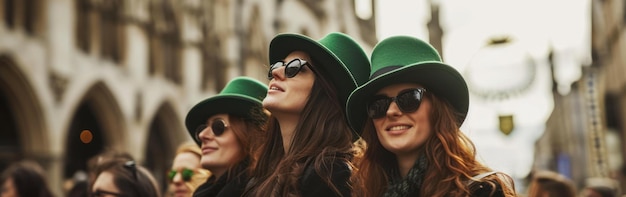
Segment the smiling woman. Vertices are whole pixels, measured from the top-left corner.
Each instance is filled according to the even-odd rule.
[[[348,100],[347,107],[348,120],[353,130],[362,131],[363,140],[367,143],[367,150],[357,166],[358,171],[353,176],[356,196],[516,196],[510,177],[502,173],[497,173],[477,161],[475,157],[474,145],[459,129],[467,114],[469,103],[469,94],[466,83],[458,71],[442,62],[438,53],[431,45],[421,40],[407,36],[394,36],[384,40],[375,46],[371,56],[372,69],[369,81],[352,92]]]
[[[219,196],[241,196],[249,178],[249,167],[252,161],[251,151],[256,145],[252,144],[262,142],[259,138],[262,126],[267,118],[261,106],[261,100],[267,94],[267,86],[254,79],[247,77],[237,77],[230,81],[218,95],[205,99],[194,106],[188,113],[185,121],[188,132],[201,148],[200,165],[212,173],[208,180],[194,192],[194,196],[210,197]]]

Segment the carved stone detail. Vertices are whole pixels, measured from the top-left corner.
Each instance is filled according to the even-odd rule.
[[[50,87],[54,96],[55,102],[59,102],[63,99],[63,95],[67,87],[68,81],[68,79],[54,72],[50,72],[48,76],[48,80],[49,82],[48,84]]]

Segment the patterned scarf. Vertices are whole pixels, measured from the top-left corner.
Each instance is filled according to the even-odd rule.
[[[386,192],[384,193],[384,197],[397,197],[418,196],[425,174],[427,166],[427,162],[425,156],[421,155],[417,160],[414,165],[409,171],[406,179],[402,179],[398,172],[392,173],[393,175],[388,185]]]

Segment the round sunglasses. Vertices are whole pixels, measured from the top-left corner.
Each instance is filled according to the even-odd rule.
[[[170,182],[173,182],[174,178],[176,175],[176,174],[180,173],[183,181],[185,182],[189,182],[194,174],[194,171],[191,169],[183,168],[183,169],[179,171],[175,170],[171,170],[168,174],[168,178]]]
[[[376,96],[368,102],[367,107],[367,113],[369,117],[373,119],[377,119],[385,117],[391,102],[395,102],[401,112],[405,113],[409,113],[414,112],[418,109],[421,103],[423,96],[426,91],[424,88],[412,88],[410,89],[406,89],[399,92],[396,97],[388,97],[381,95]]]
[[[216,119],[212,121],[211,125],[211,129],[215,137],[216,136],[217,137],[222,135],[225,131],[228,126],[227,126],[226,122],[222,119]],[[195,131],[195,137],[198,142],[200,142],[202,141],[199,135],[203,130],[207,128],[207,124],[202,124],[198,126]]]
[[[307,61],[299,59],[294,59],[287,63],[283,61],[279,61],[271,65],[268,72],[268,80],[270,80],[274,78],[273,73],[272,75],[273,70],[277,69],[277,68],[285,66],[284,73],[285,77],[289,78],[293,78],[294,77],[301,71],[302,67],[306,65],[310,65]]]

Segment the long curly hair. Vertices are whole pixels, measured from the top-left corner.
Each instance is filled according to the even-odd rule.
[[[446,100],[440,99],[432,94],[425,94],[432,102],[429,120],[432,126],[433,133],[422,147],[419,154],[424,154],[428,164],[424,180],[438,180],[436,181],[424,181],[420,189],[420,196],[470,196],[472,190],[466,182],[478,174],[491,171],[490,169],[476,160],[475,146],[468,137],[459,130],[460,124],[459,120],[462,115],[458,114]],[[354,196],[382,196],[386,190],[392,169],[398,169],[398,164],[395,155],[383,147],[378,138],[372,120],[369,119],[363,129],[363,138],[367,145],[365,153],[358,164],[352,179],[355,184]],[[495,190],[497,184],[501,185],[506,193],[514,196],[514,188],[504,188],[507,184],[495,176],[489,176],[483,179],[474,181],[485,181],[491,184]]]
[[[329,83],[316,71],[316,79],[297,125],[289,150],[285,153],[280,129],[276,117],[270,116],[267,126],[267,130],[265,142],[259,149],[255,157],[259,158],[253,170],[255,178],[249,185],[244,194],[248,196],[300,196],[298,180],[303,174],[304,169],[311,164],[315,171],[337,194],[341,195],[339,190],[331,181],[331,176],[333,163],[342,162],[351,165],[350,161],[352,149],[352,134],[338,100],[334,94],[334,87]]]

